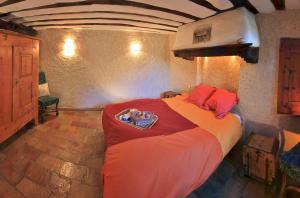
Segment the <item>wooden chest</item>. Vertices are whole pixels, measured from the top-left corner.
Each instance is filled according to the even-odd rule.
[[[243,148],[243,163],[244,173],[249,176],[260,181],[267,182],[265,183],[271,184],[275,180],[276,170],[276,152],[277,148],[275,138],[252,133],[247,144]]]

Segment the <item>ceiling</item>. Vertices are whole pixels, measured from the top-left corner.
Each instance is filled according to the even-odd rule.
[[[184,24],[199,20],[239,7],[243,6],[253,13],[270,13],[278,9],[300,9],[300,0],[205,0],[132,0],[128,1],[122,0],[0,0],[0,19],[33,28],[37,30],[52,28],[81,28],[98,29],[121,30],[132,30],[161,33],[173,33],[177,31],[178,27]]]

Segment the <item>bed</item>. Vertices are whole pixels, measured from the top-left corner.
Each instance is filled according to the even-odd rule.
[[[104,109],[103,116],[103,124],[106,148],[104,164],[102,169],[103,187],[104,197],[112,198],[123,197],[147,197],[151,198],[162,197],[168,198],[181,197],[185,197],[205,182],[232,148],[238,141],[242,134],[242,129],[240,119],[234,114],[230,113],[222,119],[217,119],[213,112],[204,110],[191,103],[185,101],[187,94],[183,95],[161,100],[151,99],[142,99],[108,106]],[[136,129],[120,122],[115,119],[113,116],[125,108],[137,108],[140,110],[145,110],[152,111],[159,116],[159,121],[150,129],[142,130]]]

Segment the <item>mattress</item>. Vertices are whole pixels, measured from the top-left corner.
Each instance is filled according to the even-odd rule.
[[[222,119],[217,119],[212,111],[203,110],[195,105],[185,101],[188,96],[187,94],[183,94],[183,95],[172,98],[163,99],[168,105],[172,109],[177,112],[182,116],[189,120],[195,124],[199,127],[207,131],[216,137],[221,145],[224,157],[228,153],[241,137],[242,133],[241,122],[241,118],[236,114],[230,113]]]
[[[159,135],[141,138],[135,138],[116,144],[109,146],[106,150],[104,164],[102,170],[104,197],[129,197],[133,198],[138,197],[147,197],[151,198],[161,197],[170,198],[185,197],[204,183],[217,167],[226,155],[238,141],[242,133],[242,128],[239,120],[234,114],[229,114],[222,119],[216,119],[213,112],[203,110],[196,106],[185,101],[187,94],[182,94],[184,95],[162,100],[167,106],[182,117],[190,122],[195,126],[165,135]],[[177,122],[172,122],[175,127]]]

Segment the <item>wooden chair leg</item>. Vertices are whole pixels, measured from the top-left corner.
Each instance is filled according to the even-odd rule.
[[[280,198],[285,198],[285,188],[286,190],[287,177],[285,173],[283,173],[282,178],[282,183],[280,193]]]
[[[42,109],[42,117],[41,115],[42,119],[42,124],[45,120],[47,110],[47,106],[43,106]]]
[[[58,108],[59,100],[58,100],[56,104],[56,116],[60,115],[59,114]]]
[[[39,106],[39,113],[38,118],[39,116],[39,122],[43,123],[42,122],[42,106]]]

